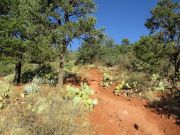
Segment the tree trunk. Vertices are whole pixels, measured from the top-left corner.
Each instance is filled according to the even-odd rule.
[[[177,53],[176,51],[173,55],[174,60],[173,58],[174,62],[173,60],[172,63],[174,66],[174,73],[173,84],[175,87],[176,82],[179,78],[178,74],[177,73],[179,72],[179,68],[180,62],[178,58],[179,56],[179,50],[178,48]]]
[[[58,85],[57,83],[58,90],[62,90],[63,86],[64,78],[64,56],[63,55],[65,54],[61,54],[59,57],[59,67],[58,80]]]
[[[60,55],[59,56],[59,67],[58,80],[58,84],[57,85],[58,91],[61,91],[63,89],[64,79],[64,73],[65,75],[64,70],[65,57],[66,49],[66,45],[63,45],[63,47]]]
[[[13,82],[17,85],[20,83],[21,79],[21,73],[22,63],[20,59],[16,64],[15,67],[15,72],[14,81]]]
[[[178,78],[177,72],[178,74],[179,71],[179,63],[177,62],[176,61],[175,68],[174,78]]]
[[[174,78],[178,78],[177,74],[179,70],[179,58],[178,60],[179,54],[179,48],[175,54],[174,52],[174,67],[175,69]]]

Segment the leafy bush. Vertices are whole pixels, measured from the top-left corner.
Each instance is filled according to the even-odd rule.
[[[0,68],[1,66],[0,71],[0,76],[5,76],[9,74],[12,74],[14,69],[14,64],[10,64],[12,63],[9,61],[5,61],[0,59]]]
[[[149,76],[147,74],[140,72],[128,72],[124,75],[125,76],[120,79],[125,81],[123,81],[119,84],[117,86],[114,91],[115,94],[118,95],[121,93],[125,94],[126,96],[130,96],[134,94],[136,94],[136,95],[140,92],[146,89],[151,85],[149,83],[150,79],[149,81]]]
[[[102,55],[101,46],[102,45],[91,45],[87,43],[83,43],[83,45],[79,48],[77,56],[77,63],[82,64],[88,64],[86,63],[90,64],[94,63],[96,61],[100,60]]]
[[[91,96],[95,93],[94,92],[86,83],[81,83],[81,87],[79,88],[75,88],[69,85],[67,85],[67,88],[68,96],[73,99],[73,101],[75,104],[79,104],[81,102],[91,110],[93,107],[94,106],[98,103],[98,100],[97,99],[93,99],[89,97]]]
[[[149,81],[150,83],[150,76],[148,74],[141,72],[131,72],[129,73],[128,73],[126,77],[125,82],[130,83],[128,84],[134,88],[134,89],[143,90],[143,89],[148,87],[150,86]]]

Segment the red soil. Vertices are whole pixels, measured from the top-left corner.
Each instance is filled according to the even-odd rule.
[[[111,86],[113,87],[109,89],[105,89],[103,88],[98,84],[101,82],[102,78],[102,74],[99,70],[95,69],[91,69],[87,72],[89,73],[89,78],[88,78],[90,86],[96,91],[95,97],[99,99],[99,103],[98,104],[90,114],[90,120],[92,125],[95,130],[95,134],[98,135],[179,135],[180,133],[180,127],[172,120],[162,117],[155,112],[144,107],[147,103],[145,100],[135,99],[128,99],[122,96],[117,96],[113,94],[113,90],[115,86]]]

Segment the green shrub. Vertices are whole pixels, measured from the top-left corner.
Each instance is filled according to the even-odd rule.
[[[134,86],[132,87],[139,90],[143,90],[144,87],[149,87],[150,83],[149,85],[150,79],[148,78],[150,78],[148,74],[141,72],[132,72],[128,73],[126,78],[125,81],[126,82],[130,84],[132,86]]]
[[[0,59],[0,68],[1,66],[0,71],[0,76],[5,76],[13,73],[14,69],[14,64],[10,64],[9,62],[1,61]]]
[[[71,61],[65,63],[64,69],[66,72],[77,73],[79,71],[79,67],[75,65],[75,60],[71,60]]]

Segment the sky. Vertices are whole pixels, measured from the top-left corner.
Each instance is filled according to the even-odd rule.
[[[94,15],[97,19],[97,23],[96,27],[99,28],[105,28],[105,34],[112,38],[115,42],[116,43],[120,44],[123,38],[127,38],[133,43],[138,40],[140,36],[147,35],[149,34],[149,30],[144,26],[144,24],[147,18],[150,17],[150,11],[156,4],[158,0],[95,0],[97,7],[96,13]],[[74,41],[73,45],[71,49],[76,49],[82,44],[78,41]]]

